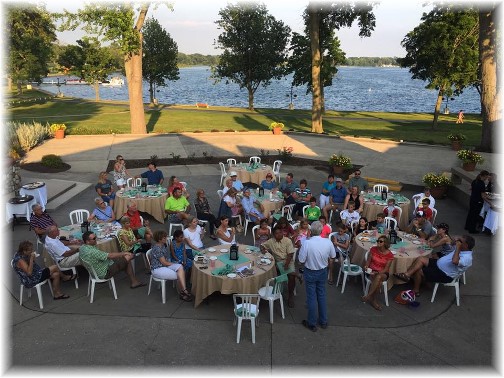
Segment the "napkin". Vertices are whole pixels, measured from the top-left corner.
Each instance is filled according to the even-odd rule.
[[[192,250],[193,256],[202,256],[205,255],[201,252],[197,250],[192,249],[194,250]]]
[[[226,275],[230,273],[233,273],[235,269],[234,268],[232,265],[226,264],[225,266],[218,268],[214,269],[211,273],[212,273],[212,275],[222,276]]]
[[[400,247],[405,247],[409,244],[406,242],[402,241],[400,242],[399,242],[395,244],[391,244],[391,248],[393,249],[402,248]]]
[[[60,230],[66,231],[70,231],[72,230],[72,226],[62,226],[64,227],[60,227]]]

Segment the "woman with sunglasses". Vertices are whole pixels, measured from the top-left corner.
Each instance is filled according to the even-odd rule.
[[[126,179],[129,175],[131,177],[126,168],[126,165],[124,159],[121,155],[117,155],[115,164],[114,165],[114,172],[113,170],[114,181],[118,187],[120,189],[125,187],[126,185]]]
[[[393,260],[394,260],[394,256],[390,250],[390,240],[385,236],[380,236],[377,241],[377,246],[371,247],[364,268],[365,272],[369,268],[371,269],[371,273],[366,273],[371,281],[371,285],[367,295],[362,297],[362,301],[370,303],[376,310],[380,311],[381,307],[376,299],[376,295],[383,282],[388,280],[390,267]]]

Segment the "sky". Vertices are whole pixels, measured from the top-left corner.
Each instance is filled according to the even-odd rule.
[[[405,51],[399,44],[406,34],[419,24],[423,12],[427,12],[432,8],[423,6],[424,1],[406,0],[401,1],[393,0],[382,0],[374,9],[376,20],[376,27],[370,38],[359,38],[357,26],[341,29],[337,34],[341,42],[341,47],[348,57],[362,56],[399,57],[405,57]],[[179,51],[186,54],[199,53],[206,55],[218,55],[221,50],[215,49],[214,42],[220,33],[215,22],[219,17],[217,13],[228,4],[227,0],[173,0],[173,11],[169,11],[167,7],[160,4],[157,9],[149,8],[148,17],[155,17],[177,43]],[[309,0],[270,0],[264,2],[272,15],[291,27],[292,31],[303,32],[302,14]],[[70,11],[75,11],[85,3],[80,0],[76,0],[67,5],[58,0],[46,0],[45,3],[48,10],[52,12],[60,11],[64,8]],[[58,33],[58,39],[63,43],[72,44],[84,34],[77,32]]]

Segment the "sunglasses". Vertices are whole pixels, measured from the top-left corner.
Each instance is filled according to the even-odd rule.
[[[96,237],[90,237],[87,239],[92,240],[96,240]]]
[[[355,175],[360,175],[362,173],[355,173]]]
[[[379,240],[376,242],[380,243],[384,243],[386,241],[382,240]]]
[[[101,205],[105,203],[106,202],[100,202],[99,205]]]

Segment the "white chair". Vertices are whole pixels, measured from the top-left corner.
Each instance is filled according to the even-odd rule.
[[[89,210],[83,209],[76,209],[78,210],[74,210],[69,213],[70,220],[70,224],[80,224],[87,220],[89,218],[90,214]],[[75,222],[74,220],[75,217]]]
[[[207,220],[199,219],[198,217],[198,220],[199,222],[204,224],[203,228],[204,227],[209,224],[209,221]],[[193,203],[194,212],[195,216],[197,216],[197,212],[195,204]]]
[[[448,287],[454,287],[455,289],[456,302],[457,306],[460,306],[460,290],[459,283],[460,277],[464,274],[457,275],[451,282],[447,283],[441,283],[443,286]],[[434,301],[438,287],[440,283],[436,282],[434,287],[432,296],[431,300],[431,304]]]
[[[346,282],[348,276],[356,276],[360,275],[362,280],[362,284],[363,292],[365,293],[364,273],[361,267],[355,264],[351,264],[348,256],[344,258],[342,253],[339,254],[340,269],[336,285],[338,287],[341,274],[342,272],[343,274],[342,289],[341,293],[344,293]]]
[[[292,204],[288,205],[284,205],[282,208],[282,216],[285,216],[288,222],[291,223],[293,222],[292,213],[295,204]]]
[[[302,210],[303,218],[306,218],[306,209],[310,207],[310,205],[305,205]],[[320,210],[321,210],[319,206],[314,206],[317,208]]]
[[[220,189],[216,191],[218,192],[217,193],[218,195],[220,200],[222,199],[223,195],[223,191],[224,190]]]
[[[230,159],[227,159],[227,163],[230,170],[231,170],[232,167],[237,165],[237,163],[236,159],[232,158],[228,158]]]
[[[281,313],[283,319],[285,319],[284,310],[284,306],[282,292],[283,283],[288,280],[287,273],[279,276],[271,278],[266,282],[266,286],[262,287],[257,291],[261,299],[269,301],[270,319],[270,323],[273,324],[273,308],[275,299],[280,301]]]
[[[249,163],[249,164],[252,163],[261,163],[261,158],[257,156],[252,156],[251,158],[250,156]]]
[[[168,236],[172,236],[173,234],[172,235],[172,230],[176,227],[180,227],[181,231],[182,229],[183,231],[184,227],[182,223],[170,223],[169,231]]]
[[[389,306],[388,296],[388,292],[387,281],[383,281],[382,284],[382,289],[384,293],[384,297],[386,306]],[[364,296],[366,296],[367,295],[371,284],[371,280],[369,279],[367,275],[364,275],[364,279],[365,277],[366,284],[364,292]],[[367,261],[369,253],[369,249],[365,254],[365,261]]]
[[[390,229],[391,227],[391,223],[393,223],[393,226],[394,230],[397,230],[397,220],[395,218],[391,217],[386,217],[384,218],[385,224],[386,229]]]
[[[275,160],[273,164],[273,173],[275,177],[275,181],[276,179],[279,183],[280,181],[280,168],[282,164],[282,161],[280,160]]]
[[[220,186],[222,186],[225,178],[227,177],[227,174],[224,163],[220,162],[219,163],[219,164],[221,171]]]
[[[58,261],[53,259],[55,263],[60,271],[70,270],[72,271],[72,275],[77,275],[76,267],[75,266],[67,268],[64,268],[59,265]],[[78,289],[78,279],[77,276],[74,280],[75,288]]]
[[[375,184],[373,187],[373,192],[377,193],[381,193],[384,188],[388,194],[389,190],[389,189],[387,185],[383,184]]]
[[[252,342],[255,343],[255,330],[256,324],[258,327],[258,321],[260,297],[258,294],[233,294],[234,310],[234,320],[233,325],[236,324],[236,320],[238,320],[237,329],[237,343],[240,343],[241,328],[243,320],[250,320],[251,322]]]
[[[438,212],[437,209],[433,208],[431,209],[432,211],[432,215],[433,213],[431,223],[433,225],[435,225],[435,222],[437,215]]]
[[[165,304],[166,302],[166,282],[167,280],[154,277],[151,272],[149,283],[148,291],[148,295],[150,295],[152,283],[152,281],[160,282],[162,298],[162,303]],[[151,269],[150,265],[151,257],[151,249],[149,249],[146,254],[147,261],[149,270]],[[173,280],[173,285],[175,288],[176,281],[178,280]]]
[[[36,241],[35,246],[36,244],[36,250],[37,254],[41,254],[41,253],[45,247],[45,245],[43,241],[42,242],[38,235],[36,235]],[[39,249],[40,248],[42,249]]]
[[[41,290],[41,286],[47,283],[49,287],[51,294],[52,298],[54,295],[51,283],[50,278],[41,282],[34,286],[35,290],[36,288],[39,304],[40,309],[43,309],[43,298]],[[20,305],[22,305],[23,300],[23,296],[24,286],[21,282],[20,287],[20,298],[19,296]],[[28,297],[31,298],[31,288],[27,288],[28,292]],[[14,269],[14,261],[11,261],[11,265]]]
[[[255,231],[257,231],[260,227],[260,225],[254,225],[252,229],[253,243],[255,246],[256,239],[256,235]],[[270,232],[270,235],[272,230],[270,226],[267,226]]]
[[[359,223],[359,220],[353,220],[350,225],[351,227],[351,231],[353,236],[355,228],[358,227]]]
[[[136,187],[141,186],[142,182],[142,179],[140,178],[130,178],[132,177],[128,178],[126,183],[127,187]]]
[[[97,275],[95,269],[84,261],[82,261],[83,265],[89,273],[89,278],[87,296],[90,296],[90,303],[93,303],[94,298],[95,284],[100,283],[108,282],[109,286],[113,291],[114,298],[117,300],[117,294],[115,285],[114,276],[107,279],[100,279]]]
[[[412,198],[414,204],[413,211],[413,216],[416,212],[416,208],[418,207],[423,196],[419,194],[415,195]]]

